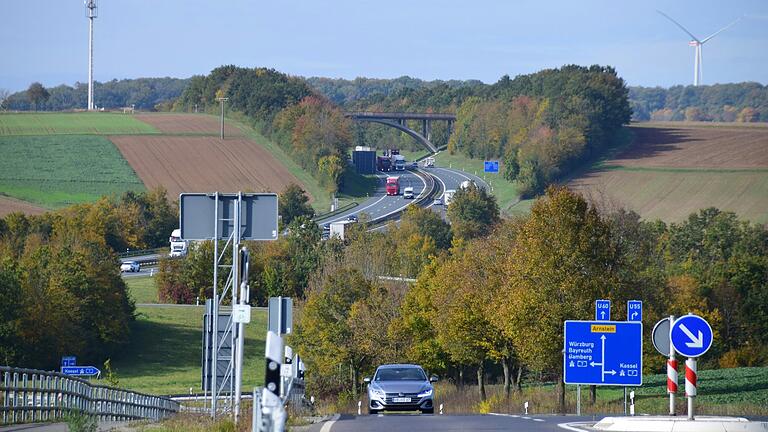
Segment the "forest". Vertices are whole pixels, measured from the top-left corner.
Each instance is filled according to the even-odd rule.
[[[611,298],[617,316],[622,316],[627,299],[644,301],[645,338],[650,338],[651,324],[671,314],[697,313],[713,325],[716,343],[701,363],[701,369],[764,365],[768,358],[768,231],[762,226],[739,220],[734,214],[712,208],[700,210],[677,224],[641,220],[637,214],[620,208],[606,208],[562,187],[549,187],[527,216],[502,220],[494,197],[472,185],[457,192],[449,209],[450,225],[432,211],[411,206],[399,224],[384,232],[368,231],[365,222],[355,225],[345,240],[320,241],[321,230],[298,212],[287,227],[287,234],[275,242],[249,243],[253,265],[249,277],[253,305],[264,305],[268,296],[292,296],[298,305],[294,332],[288,341],[307,363],[309,392],[323,396],[354,398],[366,376],[381,362],[414,362],[456,383],[475,382],[482,398],[486,381],[501,379],[507,392],[519,391],[524,380],[547,380],[562,383],[562,326],[565,319],[592,319],[595,298]],[[170,302],[190,302],[197,296],[210,296],[212,243],[196,244],[185,261],[165,261],[158,276],[161,296]],[[645,374],[664,371],[664,359],[645,343]],[[399,275],[416,279],[415,283],[384,281],[379,276]]]
[[[94,81],[94,102],[97,107],[110,110],[134,106],[138,110],[152,111],[167,109],[168,104],[176,99],[189,84],[190,79],[164,78],[140,78],[132,79],[115,80],[104,82]],[[8,95],[6,100],[2,104],[2,108],[14,111],[61,111],[83,109],[87,107],[88,84],[79,82],[71,86],[63,84],[55,87],[45,88],[39,83],[32,83],[28,89]]]

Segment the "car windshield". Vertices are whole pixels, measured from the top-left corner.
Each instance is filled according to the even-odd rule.
[[[426,376],[422,369],[413,367],[403,367],[399,368],[383,368],[378,370],[374,381],[398,381],[413,380],[422,381],[426,380]]]

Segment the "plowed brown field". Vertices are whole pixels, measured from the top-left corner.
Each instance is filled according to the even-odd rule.
[[[303,186],[287,169],[262,147],[247,139],[241,138],[232,138],[221,141],[218,137],[146,136],[115,136],[110,138],[115,144],[143,182],[147,188],[162,186],[167,189],[169,197],[175,197],[182,192],[273,192],[280,193],[290,182]]]
[[[646,219],[659,219],[670,222],[683,220],[690,214],[704,208],[715,207],[725,211],[733,211],[743,218],[760,223],[768,223],[768,127],[741,127],[733,125],[647,124],[630,127],[635,136],[632,144],[615,158],[571,181],[570,186],[594,198],[632,209]]]
[[[162,114],[140,114],[135,116],[135,118],[154,127],[163,133],[170,134],[205,134],[218,135],[220,132],[220,124],[219,119],[213,116],[201,114]],[[244,136],[241,130],[225,122],[225,136]]]
[[[35,206],[27,202],[14,199],[8,197],[0,196],[0,217],[4,217],[8,214],[15,212],[20,212],[29,215],[35,215],[44,213],[46,210],[40,207]]]

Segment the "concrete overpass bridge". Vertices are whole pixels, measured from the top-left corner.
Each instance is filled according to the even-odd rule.
[[[433,153],[437,153],[437,148],[431,142],[431,122],[436,121],[448,121],[448,133],[451,134],[453,123],[456,119],[455,114],[439,113],[401,113],[389,112],[385,113],[381,112],[345,112],[344,116],[357,121],[373,122],[393,127],[409,135]],[[407,126],[407,120],[420,121],[422,126],[421,133]]]

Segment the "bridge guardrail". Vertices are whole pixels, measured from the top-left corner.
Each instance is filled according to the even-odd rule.
[[[171,399],[105,386],[93,384],[86,380],[66,375],[58,372],[0,366],[0,425],[5,425],[58,420],[73,412],[94,416],[99,420],[116,421],[145,419],[158,420],[179,412],[179,404]]]

